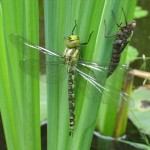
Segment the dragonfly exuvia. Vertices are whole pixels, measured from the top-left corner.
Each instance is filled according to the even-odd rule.
[[[106,65],[103,66],[98,63],[94,62],[83,61],[81,58],[79,47],[80,45],[84,45],[88,44],[89,41],[93,32],[89,35],[88,41],[84,43],[80,43],[79,37],[73,33],[76,26],[76,22],[75,25],[72,31],[72,35],[69,36],[66,40],[66,47],[63,54],[59,54],[53,51],[36,45],[23,38],[23,37],[17,34],[11,34],[10,37],[11,41],[17,46],[17,45],[21,44],[25,47],[30,48],[34,51],[41,52],[43,53],[57,58],[58,62],[57,61],[57,65],[59,64],[64,65],[64,69],[67,68],[66,71],[68,75],[68,91],[69,111],[69,117],[70,135],[74,135],[73,134],[75,127],[75,106],[74,101],[75,97],[74,88],[76,82],[75,81],[78,75],[84,78],[94,89],[99,94],[95,94],[95,98],[96,97],[100,99],[100,96],[103,91],[106,91],[106,93],[111,100],[112,101],[108,100],[109,103],[110,102],[115,103],[115,102],[119,103],[118,96],[120,96],[124,103],[128,104],[130,99],[129,95],[119,90],[108,84],[104,86],[101,82],[101,78],[100,80],[98,74],[104,74],[108,73],[110,64]],[[120,65],[120,70],[122,70],[126,69],[126,66],[122,65]],[[22,60],[23,63],[27,63],[29,61],[33,61],[31,60],[26,59]],[[46,66],[48,63],[48,65],[55,64],[55,62],[46,62]],[[113,92],[115,96],[113,97],[111,96],[111,92]],[[103,102],[103,103],[107,103],[107,102]],[[32,65],[32,63],[29,64]]]
[[[125,25],[121,26],[123,24],[121,23],[119,24],[117,20],[113,11],[112,10],[113,17],[115,21],[117,26],[119,29],[118,33],[110,35],[106,35],[106,22],[104,22],[105,24],[105,36],[106,38],[110,38],[116,36],[116,39],[113,44],[113,52],[111,62],[112,63],[118,64],[120,60],[121,54],[126,47],[130,40],[129,38],[131,38],[133,34],[133,31],[136,26],[136,21],[134,20],[130,23],[127,22],[127,19],[124,11],[122,7],[122,11],[124,16],[125,21]],[[117,64],[116,66],[114,65],[115,66],[110,66],[110,72],[112,72],[117,68]],[[109,73],[108,76],[112,74],[110,73]]]

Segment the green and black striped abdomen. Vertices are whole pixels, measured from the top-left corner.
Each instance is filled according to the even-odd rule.
[[[74,77],[75,71],[74,67],[70,66],[72,67],[68,67],[68,93],[69,107],[69,121],[70,131],[69,135],[73,135],[75,123],[75,111],[74,96],[74,88],[75,82]]]

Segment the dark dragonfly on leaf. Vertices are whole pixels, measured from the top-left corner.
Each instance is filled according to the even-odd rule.
[[[127,19],[124,11],[122,7],[122,11],[125,19],[125,24],[123,27],[121,22],[120,25],[117,21],[117,20],[113,11],[112,12],[113,17],[119,29],[118,33],[110,35],[106,35],[106,23],[104,20],[105,26],[105,36],[106,38],[110,38],[116,36],[116,39],[114,43],[113,44],[113,52],[111,62],[112,64],[119,64],[120,60],[121,54],[129,42],[131,40],[128,38],[131,38],[133,34],[133,30],[136,26],[136,21],[134,20],[130,23],[127,22]],[[110,65],[108,76],[110,76],[113,71],[117,68],[117,65],[116,66],[114,65],[112,66]]]
[[[101,64],[94,62],[87,62],[83,60],[79,57],[80,53],[79,46],[88,44],[89,41],[91,37],[92,33],[89,36],[88,41],[84,43],[80,43],[79,37],[78,36],[73,34],[73,32],[76,26],[76,23],[71,34],[66,40],[66,47],[63,54],[59,54],[53,51],[36,45],[23,38],[22,36],[15,34],[11,34],[10,36],[10,40],[14,43],[18,50],[20,48],[19,45],[22,45],[24,49],[25,48],[30,48],[32,52],[33,51],[42,52],[40,53],[46,54],[50,56],[53,56],[53,58],[57,58],[53,61],[49,62],[45,62],[46,68],[52,72],[51,75],[48,80],[50,84],[54,82],[56,78],[56,82],[57,81],[57,77],[60,78],[58,77],[62,78],[64,77],[61,77],[61,73],[57,75],[57,71],[65,71],[66,75],[66,78],[68,75],[68,93],[69,109],[70,135],[73,135],[74,130],[75,126],[75,107],[74,100],[75,96],[74,87],[78,86],[77,87],[78,89],[82,88],[82,83],[81,86],[76,85],[76,84],[75,80],[81,77],[86,81],[88,82],[90,86],[88,90],[89,90],[89,95],[84,95],[88,98],[91,98],[91,88],[93,92],[94,90],[94,99],[100,99],[102,93],[103,93],[104,90],[108,98],[109,99],[102,102],[103,103],[112,104],[116,103],[117,104],[126,104],[131,106],[131,108],[134,104],[134,103],[131,98],[130,104],[129,105],[130,96],[119,89],[114,88],[114,87],[109,84],[105,85],[101,78],[100,79],[101,74],[106,75],[109,71],[109,66],[112,65],[112,66],[117,64],[115,64],[101,65]],[[23,68],[28,72],[27,70],[32,70],[36,64],[40,62],[37,60],[27,59],[23,59],[21,62]],[[120,65],[118,66],[119,70],[124,71],[126,70],[126,66],[124,65]],[[113,98],[111,94],[113,91]],[[118,97],[120,97],[120,100],[118,100]]]

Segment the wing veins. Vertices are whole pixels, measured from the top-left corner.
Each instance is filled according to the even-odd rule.
[[[12,34],[11,33],[10,38],[14,45],[15,43],[15,46],[17,42],[17,44],[20,43],[26,46],[37,50],[45,54],[51,55],[59,57],[61,57],[61,55],[54,52],[55,51],[49,50],[47,49],[36,45],[27,40],[21,36],[17,34]]]

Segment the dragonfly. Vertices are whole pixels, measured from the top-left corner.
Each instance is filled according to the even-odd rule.
[[[12,42],[17,48],[18,50],[18,45],[21,45],[20,44],[24,47],[29,48],[33,51],[41,52],[42,53],[46,55],[53,56],[53,58],[56,58],[56,61],[49,62],[45,62],[45,64],[50,68],[48,69],[57,68],[59,66],[63,66],[66,73],[68,77],[68,91],[69,113],[69,126],[70,130],[69,135],[73,135],[75,127],[75,92],[76,81],[78,77],[79,76],[83,78],[87,83],[89,83],[96,93],[96,94],[93,95],[99,99],[104,90],[106,94],[110,99],[111,97],[111,101],[104,101],[101,103],[120,103],[119,99],[118,101],[118,95],[122,99],[125,104],[129,105],[129,102],[130,96],[124,92],[120,90],[115,88],[109,84],[104,85],[104,83],[102,83],[102,79],[100,79],[100,74],[106,74],[109,72],[109,68],[110,64],[102,65],[96,62],[92,62],[86,61],[81,58],[79,46],[88,44],[89,41],[93,32],[89,35],[87,42],[81,43],[78,36],[77,35],[73,33],[77,25],[75,22],[75,25],[72,31],[72,34],[67,38],[66,39],[65,44],[66,42],[66,47],[62,55],[53,51],[34,44],[29,41],[23,37],[15,33],[10,35],[10,39]],[[34,64],[35,60],[29,59],[23,59],[21,62],[24,64],[29,62],[30,65]],[[118,70],[126,70],[126,65],[120,65]],[[130,105],[133,106],[134,104],[133,100],[131,100]],[[56,75],[57,77],[57,72],[54,72],[54,76]],[[111,92],[115,93],[113,98]],[[117,65],[115,64],[111,64],[112,65]]]
[[[125,21],[125,25],[122,26],[122,23],[119,24],[117,20],[114,12],[112,10],[112,14],[117,26],[118,26],[119,30],[118,33],[110,35],[106,35],[106,23],[104,20],[105,26],[105,36],[106,38],[110,38],[116,36],[116,39],[113,44],[113,52],[111,62],[111,63],[115,64],[113,63],[119,64],[120,60],[121,54],[126,47],[127,45],[130,41],[129,37],[130,38],[131,38],[133,34],[133,31],[136,26],[136,21],[134,20],[130,23],[127,22],[127,19],[124,11],[122,7],[122,11],[124,16]],[[110,76],[113,71],[118,67],[114,65],[112,66],[110,66],[110,70],[111,70],[109,74],[107,75]]]

